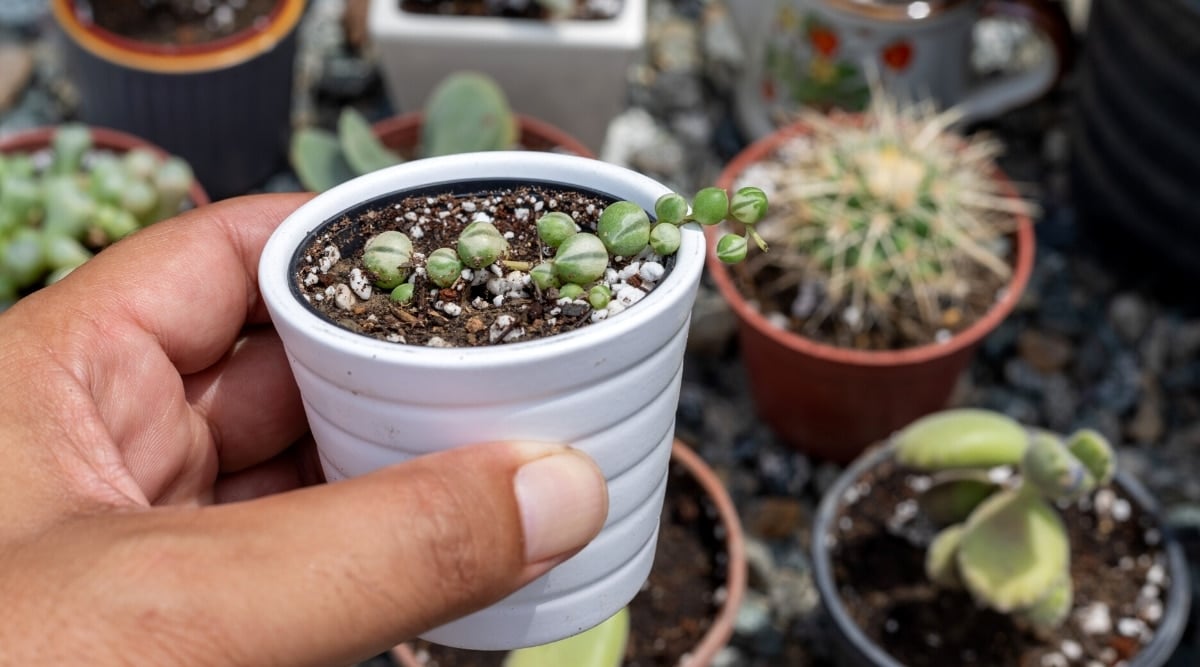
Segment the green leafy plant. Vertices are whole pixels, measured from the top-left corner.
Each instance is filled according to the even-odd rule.
[[[503,667],[618,667],[622,664],[629,633],[630,620],[628,608],[624,608],[602,623],[584,632],[553,643],[512,651],[506,657]]]
[[[752,272],[768,271],[773,293],[804,285],[817,287],[825,303],[813,316],[819,320],[839,313],[852,333],[895,327],[902,313],[932,329],[947,325],[946,311],[962,300],[964,289],[982,273],[1007,278],[1012,271],[1004,238],[1015,229],[1018,217],[1034,213],[1033,205],[1015,196],[996,177],[1000,143],[981,135],[965,136],[953,129],[960,116],[955,109],[939,112],[932,103],[903,104],[876,89],[869,109],[861,114],[802,112],[801,117],[808,129],[746,175],[770,193],[774,213],[759,226],[762,236],[783,251],[752,259],[747,265]]]
[[[398,230],[385,230],[365,241],[361,269],[377,288],[389,290],[394,301],[408,302],[418,280],[427,280],[441,288],[449,288],[462,279],[466,269],[479,270],[496,264],[510,271],[527,272],[538,290],[557,290],[559,298],[584,298],[596,309],[606,308],[613,297],[609,288],[600,283],[615,258],[631,258],[650,252],[662,257],[676,253],[680,242],[679,226],[691,222],[710,225],[733,219],[745,225],[744,235],[727,234],[718,242],[717,255],[723,262],[734,263],[744,260],[749,239],[767,248],[753,228],[768,210],[766,195],[756,187],[743,187],[731,197],[721,188],[706,188],[697,193],[691,204],[677,192],[664,195],[655,204],[656,223],[652,223],[648,212],[634,202],[617,201],[601,211],[595,234],[581,231],[570,217],[557,211],[545,214],[535,222],[539,240],[555,252],[552,258],[537,263],[509,258],[509,243],[490,221],[473,221],[460,232],[455,248],[437,248],[420,265],[409,237]]]
[[[478,72],[457,72],[445,78],[432,92],[425,106],[417,157],[425,157],[479,151],[502,150],[514,147],[518,138],[518,125],[504,92],[492,78]],[[363,115],[350,106],[340,112],[336,133],[313,127],[299,129],[292,136],[289,152],[290,161],[302,184],[309,190],[320,192],[331,188],[354,177],[403,162],[404,158],[382,144]]]
[[[947,410],[918,420],[896,434],[892,444],[896,460],[902,465],[940,475],[919,502],[927,515],[945,526],[933,540],[926,554],[926,574],[940,586],[965,588],[979,602],[999,612],[1016,614],[1036,627],[1054,627],[1063,621],[1072,606],[1073,589],[1069,571],[1070,553],[1066,528],[1052,503],[1076,500],[1111,481],[1116,467],[1111,445],[1097,432],[1084,429],[1064,438],[1049,432],[1025,428],[1002,414],[976,409]],[[1020,473],[1001,483],[987,472],[997,466],[1011,466]]]
[[[84,125],[66,124],[55,130],[48,156],[20,153],[0,154],[0,310],[24,293],[40,285],[54,283],[91,258],[94,252],[142,227],[180,213],[194,179],[189,165],[178,157],[160,158],[158,154],[146,148],[135,148],[122,155],[93,150],[91,131]]]

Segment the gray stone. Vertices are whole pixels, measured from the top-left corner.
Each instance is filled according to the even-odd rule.
[[[790,568],[781,568],[778,572],[770,593],[770,598],[774,608],[776,620],[785,628],[795,620],[808,618],[820,608],[820,596],[810,573],[797,571]]]
[[[1023,359],[1014,357],[1004,364],[1004,377],[1010,386],[1036,396],[1043,392],[1045,384],[1045,376]]]
[[[747,590],[742,603],[738,610],[735,622],[735,631],[738,635],[746,637],[754,637],[770,627],[772,614],[771,601],[766,595],[753,590]]]
[[[365,94],[377,81],[378,71],[375,64],[361,58],[344,54],[336,54],[329,57],[324,61],[320,78],[317,85],[318,90],[335,98],[356,98]]]
[[[1132,353],[1121,353],[1111,360],[1108,373],[1096,387],[1093,396],[1100,406],[1118,415],[1123,414],[1132,408],[1140,400],[1142,379],[1137,359]]]
[[[1069,429],[1075,418],[1079,403],[1078,393],[1064,374],[1055,374],[1047,377],[1042,396],[1041,409],[1047,424],[1053,430],[1061,432]]]
[[[1034,369],[1042,373],[1052,373],[1062,370],[1070,363],[1074,356],[1074,347],[1070,339],[1062,335],[1044,332],[1034,329],[1029,329],[1020,333],[1017,342],[1018,351],[1021,357],[1025,361]]]
[[[1117,295],[1111,300],[1108,310],[1108,319],[1116,332],[1126,343],[1132,343],[1139,339],[1145,332],[1151,321],[1152,315],[1150,307],[1146,300],[1141,296],[1135,293],[1125,292]]]

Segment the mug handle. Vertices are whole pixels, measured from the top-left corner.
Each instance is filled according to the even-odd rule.
[[[994,116],[1040,98],[1049,92],[1060,81],[1072,58],[1072,32],[1069,20],[1061,7],[1046,0],[984,0],[981,17],[1008,17],[1027,23],[1051,45],[1050,57],[1026,70],[1015,72],[975,87],[957,105],[964,114],[964,120],[971,121]]]

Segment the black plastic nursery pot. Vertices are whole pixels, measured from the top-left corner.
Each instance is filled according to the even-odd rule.
[[[262,182],[283,163],[290,124],[297,27],[307,0],[277,0],[270,13],[241,31],[214,41],[186,45],[137,41],[106,30],[92,22],[91,3],[86,0],[51,0],[53,13],[63,38],[66,69],[80,92],[80,118],[86,122],[138,135],[189,161],[199,179],[215,199],[241,194]]]
[[[870,636],[853,618],[842,594],[847,582],[838,580],[834,552],[838,537],[838,521],[858,519],[846,507],[869,495],[872,490],[863,488],[862,479],[878,469],[891,464],[891,449],[881,445],[866,452],[847,468],[823,498],[814,521],[812,552],[815,581],[834,630],[839,664],[858,667],[907,667]],[[1152,521],[1161,538],[1156,548],[1163,557],[1169,582],[1164,585],[1165,604],[1152,638],[1121,663],[1131,667],[1157,667],[1166,663],[1179,643],[1187,624],[1191,595],[1188,566],[1181,546],[1159,520],[1156,504],[1145,489],[1134,479],[1126,475],[1118,474],[1112,486],[1120,496],[1129,500],[1141,516]],[[933,645],[926,652],[930,665],[966,664],[960,655],[949,655],[950,647]],[[895,632],[921,633],[925,630],[937,632],[945,628],[921,628],[908,626],[896,628]],[[915,578],[902,573],[895,576],[906,585],[923,583],[923,574]],[[978,663],[996,667],[1005,667],[981,657]],[[874,549],[888,549],[886,557],[897,555],[895,551],[875,543]],[[1080,612],[1078,595],[1071,616]],[[986,612],[994,618],[1002,618],[993,612]],[[960,618],[954,621],[960,624],[967,622]],[[1001,637],[995,641],[1006,641],[1008,637]]]

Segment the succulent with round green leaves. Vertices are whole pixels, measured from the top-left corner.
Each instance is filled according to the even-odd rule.
[[[930,580],[943,587],[964,587],[977,601],[999,612],[1014,614],[1035,627],[1052,627],[1062,622],[1071,608],[1070,550],[1066,528],[1054,504],[1077,500],[1112,479],[1115,457],[1109,443],[1097,432],[1083,429],[1065,438],[1047,431],[1025,428],[1001,414],[983,410],[957,408],[921,418],[894,435],[889,446],[898,464],[933,474],[935,480],[924,493],[920,502],[928,517],[944,526],[926,551],[926,571]],[[994,482],[987,471],[1005,465],[1020,473]]]
[[[389,297],[392,301],[403,304],[410,302],[413,298],[415,288],[413,284],[409,283],[402,283],[394,288],[390,293]]]
[[[411,239],[401,231],[389,230],[372,237],[365,243],[363,251],[363,265],[373,277],[374,284],[381,289],[392,290],[406,280],[411,270],[413,250]]]
[[[677,252],[681,244],[682,236],[677,225],[665,222],[660,222],[652,227],[648,243],[655,253],[661,256],[668,256]]]
[[[565,213],[556,211],[545,214],[537,220],[536,227],[539,239],[548,246],[557,249],[566,238],[577,233],[575,221]]]
[[[431,281],[439,287],[446,288],[453,286],[461,276],[464,265],[456,251],[449,248],[440,248],[431,252],[426,262],[426,271]]]
[[[608,266],[609,258],[608,251],[599,237],[589,233],[579,233],[569,237],[560,245],[553,261],[555,273],[559,279],[566,283],[587,284],[600,279]]]
[[[588,292],[588,300],[591,306],[596,309],[603,309],[607,307],[612,298],[612,292],[607,286],[599,284],[592,287]]]
[[[530,272],[531,280],[539,290],[546,290],[559,287],[561,283],[555,273],[554,264],[551,262],[542,262],[533,267]]]
[[[576,299],[581,298],[584,294],[584,289],[581,285],[574,283],[569,283],[562,285],[559,289],[559,298],[572,299]]]
[[[494,80],[478,72],[463,71],[449,75],[432,91],[425,106],[416,158],[471,152],[512,149],[517,143],[518,124],[503,91]],[[289,147],[289,160],[301,183],[308,190],[322,192],[360,175],[403,162],[405,158],[381,143],[364,115],[352,107],[345,107],[340,112],[335,132],[317,127],[305,127],[293,132]]]
[[[649,241],[651,225],[649,217],[645,210],[636,203],[628,201],[618,201],[605,208],[597,224],[597,234],[610,254],[615,256],[630,257],[637,255],[646,247]]]
[[[469,224],[459,235],[457,249],[458,255],[465,266],[475,269],[483,268],[506,256],[508,252],[508,243],[492,223],[484,221],[476,221]]]

